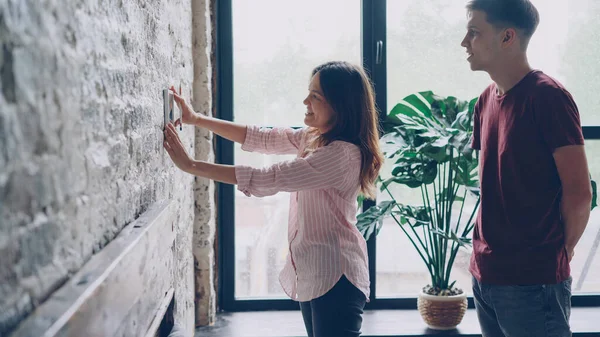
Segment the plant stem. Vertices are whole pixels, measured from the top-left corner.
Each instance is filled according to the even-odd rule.
[[[472,230],[474,226],[474,222],[472,223],[473,218],[475,215],[477,210],[480,203],[480,198],[481,200],[480,196],[477,200],[470,217],[466,224],[465,229],[464,229],[462,234],[461,237],[463,237],[467,234]]]
[[[450,256],[448,266],[448,268],[445,275],[445,279],[449,281],[451,272],[455,258],[460,247],[461,246],[454,242],[452,244]]]
[[[434,239],[436,255],[437,257],[435,266],[436,268],[436,273],[437,277],[436,282],[436,286],[440,286],[441,279],[442,273],[442,268],[443,260],[441,242],[442,239],[440,235],[436,233],[432,233]],[[436,230],[438,231],[442,229],[443,223],[443,218],[441,214],[440,205],[441,201],[438,203],[438,192],[436,188],[436,181],[439,187],[444,176],[439,174],[438,175],[433,184],[434,194],[433,192],[434,198],[436,218]],[[440,189],[439,194],[443,193]]]
[[[448,168],[448,161],[444,165],[444,178],[446,175],[446,171],[449,179],[444,181],[444,190],[439,193],[443,193],[442,198],[444,202],[442,209],[444,211],[443,218],[443,227],[446,238],[440,236],[439,238],[442,245],[442,255],[440,268],[441,278],[441,287],[442,289],[446,288],[447,279],[444,277],[446,274],[446,262],[447,262],[446,258],[448,251],[448,238],[450,227],[450,219],[452,203],[452,199],[450,195],[452,186],[452,167]]]
[[[418,240],[421,246],[427,252],[428,252],[427,247],[421,240],[413,226],[409,221],[409,226],[411,229],[413,233]],[[397,207],[400,212],[402,212],[402,210],[389,189],[388,188],[387,186],[383,186],[390,197],[394,202],[395,206]],[[404,230],[404,229],[401,223],[397,220],[393,214],[394,213],[390,213],[399,226]],[[429,254],[427,254],[428,256],[429,258]]]
[[[466,202],[466,196],[467,192],[466,187],[463,196],[463,201],[461,205],[461,206],[457,223],[456,222],[455,232],[458,233],[459,227],[463,212],[464,206]]]
[[[428,229],[426,232],[426,237],[430,244],[430,249],[433,260],[433,265],[437,265],[438,255],[435,244],[432,231],[432,226],[435,219],[433,215],[433,211],[431,207],[427,185],[423,184],[421,186],[421,194],[423,201],[424,206],[427,208],[429,215],[430,220],[427,224]],[[436,279],[437,275],[437,271],[433,270],[431,274],[432,278],[432,286],[435,286],[437,281]]]
[[[421,252],[421,251],[416,244],[412,238],[405,229],[396,218],[392,212],[391,214],[392,218],[399,224],[401,229],[405,234],[408,238],[411,243],[417,251],[419,255],[423,261],[426,265],[431,275],[431,269],[430,264],[431,262],[427,260]],[[409,226],[412,227],[412,226],[409,222]],[[428,257],[430,256],[427,253]]]

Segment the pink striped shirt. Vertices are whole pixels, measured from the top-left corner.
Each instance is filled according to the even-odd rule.
[[[289,248],[285,265],[279,276],[280,284],[287,295],[294,300],[304,302],[320,297],[330,290],[343,275],[369,298],[370,287],[367,251],[366,242],[355,226],[361,162],[360,150],[356,145],[341,141],[335,141],[314,151],[302,159],[301,155],[306,145],[306,129],[277,128],[271,129],[248,126],[245,140],[242,146],[243,150],[268,154],[297,154],[296,159],[280,163],[264,168],[255,168],[239,165],[235,167],[238,189],[248,196],[254,195],[258,197],[269,196],[281,191],[291,192],[288,228],[288,238]]]

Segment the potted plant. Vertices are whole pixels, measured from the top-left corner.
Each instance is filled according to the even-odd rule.
[[[478,154],[470,148],[473,110],[476,100],[465,101],[452,97],[440,97],[429,91],[407,96],[391,110],[383,124],[382,148],[391,172],[389,177],[379,177],[378,186],[390,199],[371,207],[357,217],[357,226],[366,239],[379,232],[384,218],[391,217],[396,222],[415,248],[431,276],[431,283],[423,288],[418,298],[418,309],[429,328],[441,330],[453,329],[461,322],[467,307],[466,295],[451,279],[451,271],[459,249],[471,244],[470,234],[474,226],[474,219],[479,205]],[[400,198],[390,191],[395,183],[420,190],[421,202],[416,205],[409,205],[399,202]],[[465,202],[468,193],[475,201],[474,205]]]

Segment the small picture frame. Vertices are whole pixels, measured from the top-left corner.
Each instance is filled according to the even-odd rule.
[[[164,121],[163,130],[165,129],[167,124],[170,122],[174,122],[175,118],[174,113],[174,97],[172,92],[168,89],[163,89],[163,103],[164,117]]]

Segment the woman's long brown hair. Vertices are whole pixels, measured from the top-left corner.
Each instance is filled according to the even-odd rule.
[[[311,140],[308,147],[314,149],[321,146],[325,146],[336,140],[345,141],[356,145],[360,148],[362,160],[360,175],[360,192],[366,197],[372,199],[376,197],[375,182],[384,159],[379,146],[378,112],[375,105],[375,98],[372,84],[362,67],[343,61],[333,61],[317,66],[312,72],[312,76],[319,74],[320,85],[327,102],[335,112],[333,127],[327,132],[321,135],[316,129],[310,128],[309,133]]]

